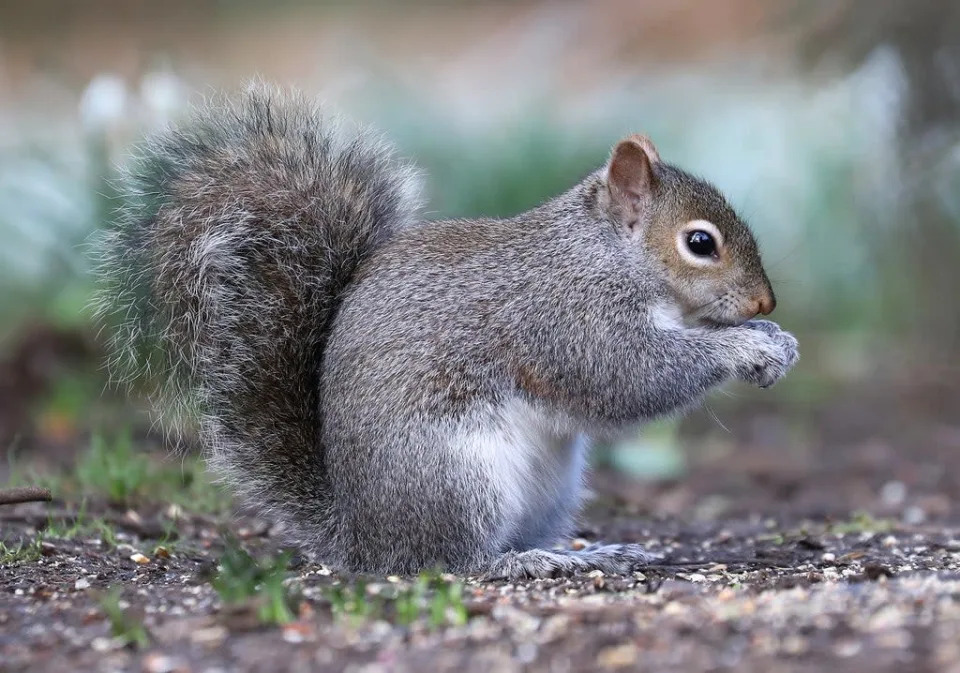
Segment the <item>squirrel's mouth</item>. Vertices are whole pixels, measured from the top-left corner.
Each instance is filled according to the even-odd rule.
[[[685,314],[684,321],[687,325],[712,328],[733,327],[739,326],[760,314],[756,310],[744,306],[735,308],[729,305],[721,306],[719,302],[711,302],[711,304]]]
[[[711,327],[715,329],[719,329],[722,327],[738,327],[750,319],[739,316],[735,318],[721,320],[716,318],[701,318],[693,322],[698,327]]]
[[[711,328],[734,327],[741,325],[757,315],[757,311],[731,297],[729,293],[725,293],[707,302],[692,306],[689,300],[680,302],[683,322],[689,327],[704,327]]]
[[[714,316],[706,317],[691,317],[686,321],[690,327],[704,327],[717,329],[722,328],[739,326],[750,320],[753,316],[748,317],[740,316],[718,317]]]

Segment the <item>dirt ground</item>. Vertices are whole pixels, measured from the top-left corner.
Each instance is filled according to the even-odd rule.
[[[462,580],[464,620],[436,624],[421,615],[407,625],[385,614],[349,618],[333,611],[330,588],[358,582],[293,558],[290,582],[303,596],[294,622],[266,627],[256,618],[257,603],[224,604],[209,581],[223,552],[224,532],[229,531],[256,555],[276,550],[276,536],[267,524],[239,514],[223,520],[158,503],[122,508],[94,498],[86,511],[112,524],[115,540],[91,532],[68,538],[44,537],[34,560],[0,567],[0,671],[435,671],[830,671],[960,671],[960,399],[955,390],[929,385],[890,393],[882,385],[849,391],[826,408],[806,407],[802,418],[757,404],[748,416],[723,419],[728,428],[717,441],[713,417],[700,412],[684,426],[684,441],[692,448],[688,474],[681,480],[643,484],[601,471],[592,481],[596,497],[578,534],[585,540],[637,541],[663,556],[662,561],[628,577],[594,575],[513,583]],[[0,507],[0,537],[9,544],[31,539],[51,521],[76,517],[75,505],[55,500],[49,505],[34,503]],[[109,587],[120,587],[121,620],[143,625],[145,639],[140,646],[113,634],[104,596]],[[360,592],[372,597],[410,585],[411,579],[372,577]]]

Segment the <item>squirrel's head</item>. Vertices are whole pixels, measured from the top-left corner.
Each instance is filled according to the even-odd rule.
[[[777,303],[763,266],[753,234],[715,187],[661,161],[656,149],[648,138],[634,134],[616,145],[605,171],[606,188],[603,201],[628,246],[642,246],[646,257],[659,263],[669,289],[686,319],[725,324],[739,324],[760,313],[769,314]]]

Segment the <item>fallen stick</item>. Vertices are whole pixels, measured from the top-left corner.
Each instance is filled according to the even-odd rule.
[[[32,486],[3,489],[0,489],[0,505],[13,504],[29,502],[38,502],[49,501],[53,498],[49,489]]]

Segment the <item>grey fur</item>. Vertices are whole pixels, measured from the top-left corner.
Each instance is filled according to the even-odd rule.
[[[186,126],[150,141],[131,177],[140,193],[149,195],[104,242],[104,313],[119,318],[118,351],[142,369],[144,337],[159,338],[166,409],[187,400],[199,410],[202,439],[215,465],[248,500],[283,521],[304,549],[335,567],[361,571],[407,573],[430,567],[511,577],[590,571],[626,572],[649,559],[637,545],[609,545],[577,552],[545,550],[568,533],[579,506],[584,458],[591,438],[624,432],[646,420],[694,405],[709,389],[732,378],[770,386],[796,361],[796,341],[773,323],[711,313],[711,323],[686,326],[670,318],[678,302],[652,240],[628,233],[611,202],[604,169],[535,210],[507,220],[420,222],[411,169],[366,135],[344,136],[305,101],[257,89],[232,104],[209,107]],[[649,221],[711,216],[741,258],[724,296],[768,286],[752,236],[713,187],[659,162]]]

